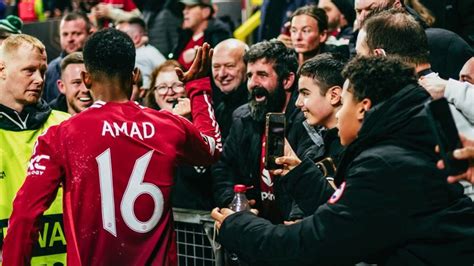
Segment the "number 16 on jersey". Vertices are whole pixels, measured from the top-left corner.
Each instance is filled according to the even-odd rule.
[[[144,176],[154,151],[150,151],[145,154],[136,160],[128,183],[120,204],[120,209],[121,215],[126,225],[132,230],[138,233],[146,233],[152,230],[157,224],[162,216],[164,201],[162,192],[157,186],[151,183],[143,182]],[[115,206],[113,186],[113,178],[111,157],[110,148],[96,157],[99,171],[101,202],[101,208],[103,228],[117,238],[115,214]],[[153,213],[149,220],[143,222],[138,219],[134,212],[134,204],[138,197],[143,194],[147,194],[151,196],[154,202]]]

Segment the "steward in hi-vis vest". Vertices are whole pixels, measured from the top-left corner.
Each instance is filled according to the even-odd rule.
[[[51,126],[57,124],[69,118],[69,114],[57,111],[52,111],[45,102],[41,102],[36,105],[29,106],[19,113],[1,104],[0,105],[0,250],[3,245],[3,240],[7,231],[8,220],[12,212],[12,204],[17,192],[25,180],[29,161],[37,139],[42,134]],[[41,221],[39,238],[37,243],[33,249],[32,265],[46,265],[50,266],[55,265],[65,264],[66,260],[66,243],[64,232],[62,214],[62,189],[59,189],[57,196],[50,208],[46,211]],[[37,168],[41,166],[41,158],[35,163]]]

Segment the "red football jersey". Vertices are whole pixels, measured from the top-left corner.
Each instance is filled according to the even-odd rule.
[[[67,260],[69,265],[177,265],[177,259],[170,196],[176,164],[209,165],[217,160],[221,147],[219,131],[213,115],[209,94],[199,91],[191,94],[192,112],[194,124],[183,118],[166,111],[158,111],[143,107],[133,102],[119,103],[96,102],[88,109],[57,126],[52,127],[38,139],[28,169],[28,175],[14,202],[14,208],[4,246],[4,265],[19,265],[30,261],[31,248],[38,236],[35,222],[55,197],[58,187],[62,184],[64,191],[64,223],[67,242]],[[210,87],[209,81],[198,80],[194,85]]]

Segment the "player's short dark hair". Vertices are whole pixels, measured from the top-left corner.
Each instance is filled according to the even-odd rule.
[[[61,20],[64,21],[72,21],[81,19],[85,21],[86,25],[86,31],[89,33],[92,27],[92,24],[89,18],[86,13],[80,12],[68,12],[63,16]]]
[[[259,60],[264,59],[268,62],[273,64],[273,68],[278,76],[280,81],[288,77],[292,71],[296,75],[298,67],[298,63],[297,59],[296,52],[292,49],[287,48],[281,41],[274,39],[269,41],[265,40],[261,42],[255,44],[251,46],[244,56],[244,60],[246,64],[255,62]]]
[[[417,84],[414,68],[404,63],[398,59],[394,58],[379,56],[374,57],[357,57],[351,60],[343,70],[342,75],[344,78],[349,80],[350,84],[348,90],[352,92],[356,100],[360,101],[366,98],[371,99],[373,106],[388,99],[409,84]]]
[[[324,31],[328,29],[328,18],[326,13],[324,9],[319,8],[315,5],[307,5],[297,9],[293,12],[291,16],[290,21],[296,16],[303,15],[307,15],[313,18],[317,21],[318,28],[318,32],[322,33]]]
[[[410,64],[423,64],[429,62],[429,47],[427,37],[423,28],[411,15],[400,9],[391,9],[372,14],[365,20],[363,28],[366,32],[366,39],[367,47],[371,50],[380,48],[384,49],[387,55],[399,57],[403,61]]]
[[[83,53],[86,70],[93,75],[106,75],[113,78],[120,78],[123,80],[131,79],[133,70],[135,65],[135,49],[134,44],[130,37],[127,34],[115,29],[109,28],[94,33],[86,42]]]
[[[61,70],[61,74],[64,73],[64,72],[68,65],[73,64],[84,64],[84,61],[82,52],[73,52],[62,59],[60,65]]]
[[[316,56],[304,62],[301,66],[298,71],[298,75],[299,77],[303,76],[312,78],[314,83],[319,86],[321,95],[325,95],[328,89],[334,86],[338,86],[342,87],[344,83],[344,79],[341,74],[346,62],[345,58],[338,54],[324,53]]]

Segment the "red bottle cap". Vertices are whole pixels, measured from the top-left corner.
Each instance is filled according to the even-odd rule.
[[[234,186],[234,192],[237,193],[245,193],[247,189],[248,188],[244,185],[239,184],[235,185]]]

